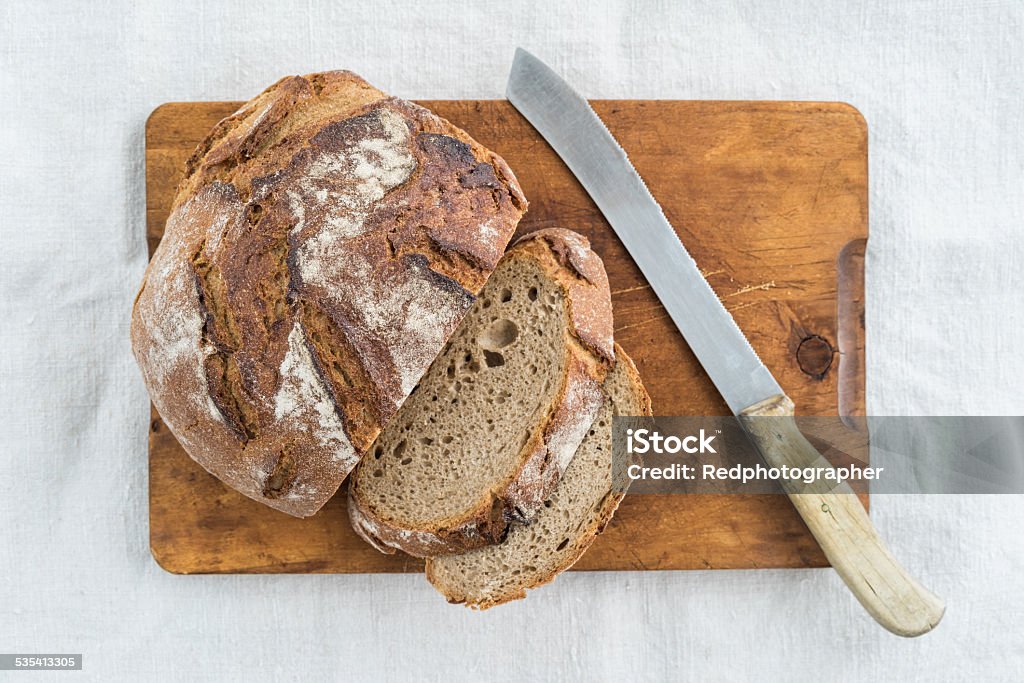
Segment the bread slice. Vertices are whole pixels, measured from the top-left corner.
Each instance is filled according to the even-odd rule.
[[[617,416],[648,416],[652,413],[650,401],[632,361],[616,346],[617,365],[604,384],[607,397],[595,421],[564,474],[556,490],[529,525],[517,525],[511,529],[503,543],[457,555],[428,559],[426,567],[428,580],[452,602],[483,609],[525,596],[527,590],[550,582],[579,559],[609,522],[624,494],[629,481],[622,472],[612,466],[612,417]]]
[[[448,554],[502,541],[510,522],[529,520],[553,490],[603,403],[601,385],[614,359],[610,294],[603,265],[584,237],[567,230],[543,230],[524,237],[501,260],[477,301],[416,389],[349,480],[349,514],[356,532],[385,553],[400,549],[417,556]]]

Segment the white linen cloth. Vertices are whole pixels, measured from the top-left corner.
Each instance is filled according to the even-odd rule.
[[[94,680],[505,680],[814,679],[1008,678],[1024,670],[1024,500],[1018,496],[875,497],[871,514],[899,558],[949,603],[945,620],[932,635],[906,642],[879,629],[829,570],[575,573],[525,600],[480,614],[446,604],[420,576],[171,576],[158,567],[148,553],[146,432],[148,401],[128,345],[129,309],[146,261],[142,127],[149,112],[165,100],[245,100],[284,74],[349,67],[390,93],[409,98],[501,98],[515,45],[527,47],[561,71],[587,96],[599,98],[769,99],[843,100],[858,106],[870,125],[870,242],[867,279],[868,405],[874,414],[1022,414],[1024,314],[1024,106],[1024,5],[1016,1],[848,2],[843,1],[476,3],[446,2],[51,2],[7,0],[0,9],[0,652],[83,652],[85,677]]]

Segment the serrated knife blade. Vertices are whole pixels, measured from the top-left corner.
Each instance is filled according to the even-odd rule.
[[[734,414],[783,392],[699,270],[625,152],[587,102],[545,64],[520,47],[516,52],[507,87],[507,97],[559,154],[601,210]]]

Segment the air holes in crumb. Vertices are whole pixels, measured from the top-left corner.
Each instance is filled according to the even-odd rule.
[[[376,459],[380,459],[382,457],[383,453],[383,447],[378,445],[374,449],[373,453],[373,457]]]
[[[519,328],[515,323],[507,319],[497,319],[485,328],[478,337],[478,344],[487,351],[497,351],[510,345],[518,339],[519,335]]]
[[[392,454],[396,457],[400,457],[405,451],[408,443],[404,439],[398,443],[395,447]]]
[[[408,457],[404,458],[400,461],[401,466],[402,465],[407,465],[411,463],[412,459]]]
[[[512,293],[511,289],[506,288],[501,291],[500,296],[500,301],[503,303],[509,302],[512,298]]]
[[[530,301],[536,301],[538,297],[538,287],[531,287],[528,291],[528,297]]]
[[[504,356],[500,353],[486,350],[484,352],[485,362],[488,368],[500,367],[504,365]]]
[[[560,551],[564,549],[568,544],[570,539],[566,538],[557,546],[556,551]]]

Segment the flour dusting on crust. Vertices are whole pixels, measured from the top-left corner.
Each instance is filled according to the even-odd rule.
[[[477,226],[478,236],[484,243],[493,243],[498,239],[499,234],[497,229],[492,221],[488,220],[481,223]]]
[[[337,414],[328,389],[317,371],[307,345],[306,338],[300,324],[296,321],[288,337],[288,349],[280,367],[281,383],[274,400],[275,418],[279,421],[311,416],[316,426],[313,432],[320,443],[331,450],[333,460],[349,467],[356,465],[358,457],[346,434],[342,421]]]
[[[595,419],[604,401],[604,397],[599,385],[594,379],[582,372],[570,373],[565,397],[556,418],[557,426],[549,436],[548,449],[555,457],[559,473],[564,473]]]
[[[382,260],[348,244],[368,232],[367,218],[389,191],[405,183],[416,168],[408,125],[400,114],[383,107],[367,115],[372,136],[343,141],[339,149],[321,150],[311,161],[301,182],[287,195],[296,222],[290,233],[300,243],[294,254],[303,286],[317,287],[318,295],[343,312],[350,323],[352,342],[366,367],[386,377],[397,372],[398,383],[382,390],[396,407],[412,390],[468,306],[462,293],[438,285],[434,274],[415,260],[406,258],[401,268],[382,268]],[[380,351],[385,348],[391,367],[381,367]]]
[[[152,383],[162,391],[154,392],[154,398],[163,395],[163,390],[184,376],[190,385],[189,390],[181,393],[201,412],[219,423],[224,419],[211,396],[203,368],[205,358],[216,350],[202,339],[204,323],[195,276],[189,266],[189,258],[186,242],[178,236],[180,231],[187,232],[194,230],[197,216],[212,216],[212,220],[203,227],[208,239],[219,239],[239,216],[213,192],[206,192],[192,198],[179,207],[168,219],[169,235],[155,256],[150,269],[142,299],[149,299],[137,309],[150,341],[140,349],[145,358],[143,368]]]
[[[359,236],[365,232],[365,221],[374,205],[385,197],[387,192],[404,183],[416,168],[416,161],[409,147],[410,137],[408,126],[400,115],[388,109],[380,109],[374,112],[380,135],[349,142],[336,151],[321,151],[310,165],[298,188],[287,193],[290,207],[296,219],[292,234],[300,233],[307,226],[307,216],[313,215],[329,227],[336,236],[348,238]]]
[[[326,229],[304,243],[299,250],[300,273],[304,283],[320,287],[326,300],[345,311],[354,323],[351,340],[368,366],[376,365],[374,349],[384,348],[401,382],[389,392],[396,407],[411,392],[443,343],[455,328],[470,303],[464,293],[441,285],[427,266],[412,258],[401,268],[382,271],[361,252],[341,249],[337,244],[342,238]]]

